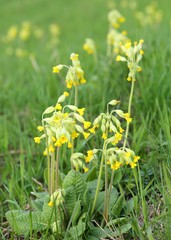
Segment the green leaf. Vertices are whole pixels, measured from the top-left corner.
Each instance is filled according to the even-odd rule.
[[[42,211],[36,211],[30,212],[32,211],[14,210],[8,211],[6,214],[7,221],[8,221],[11,227],[16,234],[21,235],[27,236],[31,230],[36,232],[41,231],[49,227],[52,220],[54,220],[53,208],[52,208],[48,206],[49,197],[48,195],[44,198],[44,202],[42,205]]]
[[[110,231],[110,234],[113,238],[114,237],[121,236],[123,234],[128,232],[132,227],[133,226],[129,223],[122,225],[116,228],[115,226],[114,229],[111,233]],[[106,231],[108,230],[106,229],[105,229]]]
[[[74,187],[77,197],[80,195],[80,197],[85,190],[86,184],[84,177],[81,173],[77,171],[71,170],[66,176],[64,180],[63,181],[63,189],[66,189],[72,186],[73,187]]]
[[[75,190],[73,186],[69,187],[66,189],[65,201],[64,202],[67,213],[69,218],[71,217],[75,204],[77,200],[76,194]]]
[[[109,209],[112,209],[118,198],[118,192],[116,188],[114,186],[111,191],[110,199],[109,204]]]
[[[96,173],[97,168],[95,166],[92,166],[92,167],[87,173],[86,177],[86,181],[92,181],[96,179],[97,178]]]
[[[120,182],[122,178],[122,174],[120,170],[116,170],[118,171],[115,171],[113,183],[113,185],[115,185]]]
[[[71,219],[73,227],[74,226],[75,226],[79,217],[81,213],[81,204],[79,199],[75,204],[72,214]]]
[[[45,227],[44,223],[42,223],[41,218],[41,212],[34,212],[18,210],[7,211],[6,216],[7,220],[15,233],[21,236],[22,235],[27,236],[29,233],[31,229],[37,231],[43,230]]]
[[[118,199],[117,201],[111,209],[110,213],[111,211],[111,215],[112,214],[116,217],[117,215],[118,217],[120,213],[124,206],[125,201],[124,203],[125,198],[124,200],[124,194],[122,194]]]
[[[107,232],[104,230],[98,227],[93,227],[89,230],[88,235],[92,236],[90,237],[95,237],[95,239],[98,238],[98,239],[107,237]],[[89,239],[88,237],[87,239]]]
[[[79,239],[79,236],[80,238],[83,234],[86,228],[86,224],[84,222],[80,221],[76,226],[72,227],[71,227],[67,233],[67,235],[68,235],[74,240]],[[67,237],[66,239],[68,239]]]

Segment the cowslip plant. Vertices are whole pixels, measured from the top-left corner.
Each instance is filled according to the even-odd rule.
[[[34,141],[38,144],[44,141],[45,147],[43,154],[47,157],[47,178],[48,192],[38,196],[36,200],[32,201],[32,206],[34,210],[27,213],[24,211],[9,211],[6,215],[7,219],[14,230],[18,235],[23,234],[27,236],[32,232],[44,232],[47,238],[50,231],[56,239],[91,239],[101,237],[116,237],[120,234],[130,230],[131,226],[123,218],[125,229],[117,233],[112,230],[110,226],[113,222],[109,220],[109,216],[113,220],[119,215],[121,207],[120,206],[124,199],[124,192],[120,196],[114,185],[114,175],[122,168],[129,167],[131,170],[135,168],[140,158],[128,145],[129,124],[132,122],[131,109],[136,73],[141,70],[139,63],[143,54],[142,45],[144,40],[140,40],[139,43],[134,43],[133,47],[131,40],[119,45],[121,55],[116,56],[117,61],[126,61],[129,71],[127,80],[132,82],[128,105],[128,110],[125,112],[120,109],[120,101],[113,99],[107,105],[106,112],[100,113],[92,122],[85,119],[83,115],[85,111],[84,107],[79,108],[78,99],[78,86],[86,83],[83,70],[80,63],[78,54],[73,53],[69,56],[73,64],[70,66],[60,64],[53,67],[53,73],[59,73],[63,68],[67,68],[66,79],[66,86],[71,92],[74,87],[75,96],[74,103],[64,104],[67,100],[70,93],[66,91],[57,99],[56,104],[45,109],[42,115],[42,124],[36,128],[42,135],[34,137]],[[87,141],[95,136],[100,138],[101,146],[91,149],[84,149],[81,153],[74,150],[78,140],[83,139]],[[110,28],[117,28],[125,19],[116,11],[109,13]],[[63,149],[67,149],[70,161],[66,162],[70,166],[70,170],[66,173],[62,172],[61,167],[61,160],[64,156]],[[105,229],[102,231],[96,227],[99,225]],[[97,222],[95,227],[93,220]]]

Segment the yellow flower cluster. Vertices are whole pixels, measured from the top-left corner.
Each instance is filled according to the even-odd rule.
[[[121,122],[120,121],[116,116],[116,114],[121,118],[125,119],[127,122],[131,122],[132,120],[132,119],[128,113],[124,113],[123,111],[118,109],[115,109],[110,112],[108,110],[107,113],[101,113],[94,121],[92,125],[93,127],[88,130],[92,133],[95,133],[96,128],[100,127],[102,132],[102,139],[107,140],[105,139],[109,139],[109,135],[114,135],[110,138],[110,142],[115,145],[116,144],[122,139],[122,134],[124,131],[121,126]],[[109,109],[109,105],[115,106],[116,105],[121,101],[113,100],[108,103],[108,107]]]
[[[68,69],[67,75],[66,76],[66,80],[67,88],[72,88],[74,86],[78,86],[78,85],[86,83],[86,81],[84,77],[84,72],[81,67],[79,59],[78,60],[79,55],[74,53],[72,53],[70,57],[70,58],[72,61],[72,66],[60,65],[62,64],[53,67],[53,73],[59,73],[60,71],[63,67],[67,67]]]
[[[35,136],[34,141],[39,144],[43,138],[47,137],[48,147],[45,149],[44,154],[45,155],[49,154],[54,152],[56,147],[60,147],[64,144],[68,143],[68,148],[71,148],[72,146],[73,139],[77,138],[81,133],[84,137],[86,139],[89,137],[90,133],[86,131],[90,126],[91,124],[90,122],[85,120],[83,116],[85,109],[86,108],[79,108],[73,105],[67,105],[64,107],[61,106],[61,104],[69,94],[67,93],[69,92],[64,92],[58,99],[56,106],[54,108],[53,106],[49,107],[44,111],[43,116],[43,126],[39,126],[37,127],[40,132],[44,131],[44,132],[40,137],[36,137]],[[49,117],[44,117],[47,114],[53,114]],[[70,112],[65,112],[66,109],[69,109]]]
[[[113,10],[109,12],[108,17],[108,18],[110,25],[111,26],[115,28],[119,28],[121,23],[125,22],[125,18],[121,15],[119,11],[115,10]]]
[[[79,153],[73,153],[71,156],[70,161],[71,159],[72,164],[76,170],[77,171],[81,169],[83,169],[84,172],[87,172],[89,170],[84,163],[85,156],[83,155],[85,154]]]
[[[83,44],[83,49],[89,54],[94,54],[96,50],[95,44],[93,40],[89,38],[88,37],[85,41],[84,46]]]
[[[125,18],[121,15],[119,11],[115,10],[111,10],[108,15],[109,25],[109,31],[107,35],[107,55],[110,56],[111,56],[112,53],[116,53],[115,54],[120,52],[120,43],[124,43],[128,40],[126,36],[127,32],[125,31],[119,32],[117,29],[121,26],[119,25],[125,21]]]
[[[121,43],[126,43],[128,40],[126,36],[127,32],[126,31],[122,31],[121,33],[116,30],[112,28],[113,29],[110,29],[107,35],[107,43],[110,47],[110,44],[113,48],[113,50],[112,50],[115,54],[119,52],[120,52],[120,43],[123,42]]]
[[[63,189],[59,189],[57,190],[52,194],[50,198],[50,202],[48,204],[49,207],[57,206],[61,205],[64,201],[65,191]]]
[[[142,45],[144,41],[144,40],[141,39],[138,44],[136,41],[132,47],[132,45],[131,41],[130,41],[125,44],[120,46],[122,51],[125,55],[125,56],[118,55],[116,58],[116,61],[120,61],[127,62],[127,65],[129,69],[129,73],[127,79],[129,81],[135,80],[135,78],[136,72],[140,72],[142,69],[139,65],[140,60],[141,60],[144,53],[144,51],[142,49]]]
[[[112,170],[116,170],[125,165],[129,165],[132,169],[133,168],[137,166],[137,163],[140,158],[140,157],[135,155],[135,154],[131,149],[127,148],[123,149],[124,148],[117,149],[119,148],[111,148],[107,150],[106,153],[107,164],[109,164]]]
[[[142,26],[150,25],[151,26],[158,24],[162,21],[163,15],[162,10],[158,8],[157,3],[155,2],[154,2],[150,3],[150,4],[146,6],[145,10],[143,13],[142,11],[136,12],[136,17],[139,21]]]
[[[59,27],[58,25],[53,23],[48,26],[48,32],[47,30],[45,35],[45,30],[33,24],[32,22],[28,21],[24,21],[19,25],[13,25],[9,28],[4,36],[2,36],[2,41],[7,44],[11,44],[7,47],[6,52],[9,56],[10,55],[16,54],[15,55],[20,58],[23,57],[28,57],[32,58],[33,53],[29,53],[27,46],[28,42],[33,39],[38,39],[38,40],[44,37],[47,41],[48,39],[47,48],[49,48],[56,47],[59,41],[58,38],[60,31],[59,32]],[[30,50],[33,51],[33,50],[34,49]]]

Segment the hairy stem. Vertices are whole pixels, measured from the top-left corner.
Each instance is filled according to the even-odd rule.
[[[135,78],[132,79],[131,90],[129,100],[128,108],[128,112],[130,115],[131,117],[131,109],[133,96],[134,88]],[[123,149],[125,149],[127,142],[128,137],[129,129],[130,122],[128,120],[127,122],[126,129],[124,142],[123,147]]]

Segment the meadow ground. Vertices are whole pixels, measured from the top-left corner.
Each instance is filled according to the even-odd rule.
[[[0,25],[0,53],[0,84],[1,88],[0,97],[0,219],[1,225],[0,238],[7,239],[11,230],[5,218],[5,213],[10,209],[21,208],[25,210],[30,200],[30,192],[39,192],[44,191],[46,185],[44,181],[44,169],[46,165],[45,157],[42,155],[43,147],[35,144],[33,139],[37,134],[37,127],[41,121],[41,115],[45,108],[53,104],[65,89],[63,72],[59,77],[52,73],[52,67],[61,63],[70,64],[69,55],[74,52],[78,53],[87,81],[86,85],[80,87],[79,98],[79,105],[86,107],[87,117],[92,120],[101,112],[105,111],[106,103],[113,99],[120,99],[123,111],[127,111],[128,99],[131,85],[125,80],[128,72],[126,64],[117,62],[114,57],[110,62],[106,55],[106,37],[108,30],[107,13],[115,7],[126,19],[121,28],[127,31],[129,38],[133,41],[144,39],[143,49],[144,55],[141,64],[143,71],[138,73],[132,105],[132,114],[133,120],[130,126],[129,140],[131,147],[141,158],[139,162],[139,181],[141,193],[137,191],[133,171],[122,172],[122,177],[116,185],[117,190],[124,191],[124,205],[118,216],[131,219],[132,227],[129,233],[123,234],[116,239],[171,239],[171,182],[170,178],[171,172],[171,135],[170,131],[171,121],[171,84],[170,80],[171,68],[171,30],[170,5],[169,0],[161,1],[155,1],[155,14],[158,10],[160,16],[154,17],[154,12],[146,11],[150,1],[113,1],[91,0],[84,1],[74,0],[70,1],[20,0],[7,1],[1,0],[0,14],[1,18]],[[17,38],[11,41],[6,38],[9,28],[14,25],[21,29],[22,24],[28,20],[35,34],[25,41]],[[94,63],[93,57],[85,52],[82,47],[84,42],[87,37],[94,39],[97,48],[98,62]],[[49,33],[51,24],[59,24],[60,33]],[[138,206],[128,210],[127,201],[133,197]],[[65,173],[70,169],[69,164],[63,164],[63,172]],[[99,141],[98,136],[95,141],[84,146],[91,147]],[[71,93],[70,101],[74,97]]]

